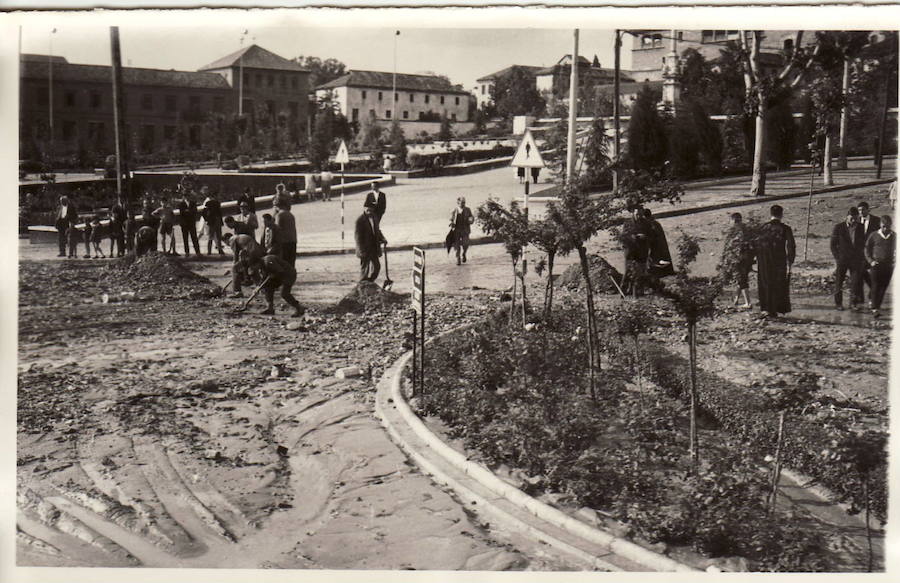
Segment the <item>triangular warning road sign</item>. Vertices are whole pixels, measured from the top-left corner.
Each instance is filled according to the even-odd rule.
[[[344,141],[342,139],[339,148],[334,158],[334,163],[344,164],[349,163],[349,155],[347,147]]]
[[[511,162],[511,166],[515,167],[536,168],[543,168],[546,166],[542,158],[539,150],[530,130],[527,130]]]

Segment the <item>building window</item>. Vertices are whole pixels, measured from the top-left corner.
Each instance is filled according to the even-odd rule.
[[[218,112],[222,112],[224,109],[224,97],[220,96],[213,96],[213,111]]]
[[[409,95],[409,100],[410,102],[414,102],[414,95],[415,94],[411,93]]]
[[[296,119],[299,114],[299,104],[296,102],[288,102],[288,109],[289,115],[292,119]]]
[[[654,48],[661,47],[663,44],[662,34],[656,34],[652,37],[653,42],[653,46]]]
[[[409,112],[407,111],[403,111],[403,119],[409,119]]]
[[[701,33],[701,42],[705,43],[716,42],[722,42],[739,38],[739,32],[736,30],[703,30]]]
[[[482,95],[485,95],[486,86],[485,85],[481,85],[480,90]]]
[[[353,122],[358,122],[359,118],[359,109],[357,108],[353,108],[352,111],[352,118],[351,118]]]
[[[292,76],[291,79],[291,85],[292,89],[298,89],[298,79],[296,76]]]
[[[379,91],[378,94],[378,100],[379,102],[383,100],[383,92]]]
[[[262,74],[256,74],[255,79],[255,84],[258,88],[263,86],[263,78]]]
[[[282,89],[286,89],[287,87],[287,79],[286,77],[282,75],[283,76],[279,76],[280,80],[280,85]]]
[[[395,92],[394,95],[394,101],[397,102],[399,101],[399,93]]]
[[[367,98],[367,92],[366,90],[362,90],[361,93],[361,99],[364,100]]]
[[[424,100],[426,104],[430,103],[430,95],[426,94],[424,98]]]
[[[148,111],[153,109],[153,94],[143,94],[141,100],[141,108]]]
[[[451,113],[451,119],[452,121],[456,121],[457,120],[457,116],[456,113]]]
[[[62,137],[64,141],[70,141],[76,138],[77,133],[76,122],[69,120],[64,120],[62,124]]]
[[[789,54],[793,52],[794,46],[794,42],[792,38],[788,38],[783,40],[783,48],[784,52]]]
[[[155,128],[151,125],[145,125],[141,127],[140,145],[143,152],[151,152],[154,148]]]
[[[442,106],[445,102],[445,96],[441,95],[443,96],[440,96],[440,104],[442,104]]]
[[[176,126],[163,126],[163,136],[165,140],[170,141],[174,140],[176,136]]]
[[[188,98],[190,99],[189,100],[190,108],[195,109],[199,109],[201,105],[201,100],[200,96],[193,95]]]
[[[274,75],[269,74],[268,76],[267,74],[267,83],[268,87],[273,87],[274,85]]]
[[[165,110],[168,112],[175,112],[177,109],[177,96],[173,95],[166,95],[164,99],[165,99]]]
[[[375,118],[376,116],[376,110],[372,109],[370,109],[369,112],[369,117],[371,118]]]
[[[194,125],[189,127],[189,142],[192,148],[201,148],[201,127]]]
[[[385,116],[387,119],[391,119],[392,118],[392,114],[391,110],[386,110],[385,115]]]
[[[418,119],[421,121],[423,121],[425,117],[425,112],[421,112],[421,110],[418,115]]]
[[[460,103],[460,99],[457,95],[457,97],[455,97],[455,105],[459,105]]]
[[[250,86],[251,84],[251,79],[250,74],[245,72],[242,77],[244,86]]]
[[[641,48],[645,49],[648,48],[652,48],[653,43],[653,39],[652,36],[648,35],[642,35],[640,41],[641,39]]]
[[[76,96],[74,91],[66,91],[64,97],[65,105],[68,107],[75,107],[76,103]]]

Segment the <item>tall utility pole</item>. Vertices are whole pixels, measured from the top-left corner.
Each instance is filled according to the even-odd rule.
[[[392,95],[391,99],[392,103],[392,120],[396,120],[397,118],[398,97],[396,91],[397,63],[397,38],[400,34],[400,30],[396,30],[394,37],[393,68],[392,85]]]
[[[52,41],[57,29],[53,28],[49,37],[48,75],[48,101],[49,133],[49,140],[48,163],[51,175],[54,168],[54,155],[55,143],[54,120],[53,67],[53,45]]]
[[[127,154],[125,128],[125,103],[122,76],[121,56],[118,27],[114,26],[110,28],[113,97],[116,151],[117,192],[119,203],[127,207],[129,201],[127,176],[128,166],[125,158]]]
[[[615,30],[614,51],[614,61],[613,114],[614,135],[613,148],[613,157],[614,163],[618,163],[620,152],[620,76],[621,72],[620,57],[622,41],[622,31],[618,29]],[[617,192],[619,179],[618,170],[614,169],[612,173],[613,188],[613,192]]]
[[[239,117],[243,115],[243,86],[244,82],[243,63],[243,53],[240,54],[239,61],[239,92],[238,113]],[[248,33],[247,28],[241,34],[240,43],[242,50],[245,37]]]
[[[567,151],[566,182],[569,183],[573,177],[576,149],[575,143],[577,110],[578,74],[578,48],[579,30],[575,29],[573,35],[573,49],[571,57],[569,96],[569,123],[567,141]]]

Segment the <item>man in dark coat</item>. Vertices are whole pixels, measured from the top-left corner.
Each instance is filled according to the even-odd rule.
[[[113,249],[117,248],[117,253],[119,257],[124,256],[126,250],[125,245],[125,234],[124,229],[126,218],[126,211],[123,205],[118,201],[110,208],[110,220],[109,224],[110,238],[110,250],[109,254],[111,258],[114,253]]]
[[[474,217],[470,208],[466,206],[466,202],[465,197],[457,197],[457,205],[451,213],[450,222],[450,227],[453,233],[453,238],[452,245],[455,249],[456,259],[457,265],[467,262],[467,252],[471,230],[471,226],[474,221]]]
[[[859,214],[856,207],[851,207],[848,212],[846,220],[834,226],[830,241],[830,249],[836,264],[834,279],[834,301],[836,310],[843,310],[843,285],[849,271],[850,295],[850,309],[856,311],[863,302],[863,289],[862,276],[865,266],[864,249],[865,243],[864,230],[859,221]]]
[[[59,252],[58,257],[66,257],[67,236],[69,228],[77,222],[78,216],[75,206],[66,195],[60,197],[56,210],[55,226],[58,233],[58,242]]]
[[[892,220],[890,216],[886,215],[882,217],[879,231],[870,235],[866,241],[865,250],[865,257],[870,266],[872,282],[872,292],[870,297],[872,314],[876,318],[880,317],[880,308],[886,290],[889,284],[894,269],[896,250],[896,235],[891,229]]]
[[[869,204],[865,201],[861,201],[857,203],[857,209],[859,213],[859,221],[863,228],[864,234],[864,240],[868,240],[872,233],[880,231],[880,217],[870,214],[869,209]],[[869,275],[869,271],[864,269],[861,278],[863,286],[868,286],[870,299],[872,292],[872,283]]]
[[[214,240],[220,255],[224,254],[222,243],[222,234],[223,218],[221,208],[221,204],[214,193],[209,192],[209,188],[205,185],[200,191],[207,196],[203,203],[201,214],[207,226],[208,235],[207,246],[207,254],[211,254]]]
[[[360,215],[355,224],[355,236],[356,254],[360,261],[360,281],[375,281],[380,271],[380,257],[382,253],[381,245],[387,243],[379,228],[379,223],[376,212],[376,203],[366,201],[364,213]]]
[[[178,205],[179,215],[179,224],[181,231],[183,240],[185,256],[189,255],[189,238],[193,245],[196,255],[201,255],[196,227],[196,223],[199,215],[196,203],[191,192],[185,191],[181,200]]]
[[[656,279],[667,276],[674,275],[674,268],[672,264],[672,260],[665,233],[661,224],[653,218],[652,213],[649,209],[643,209],[644,217],[647,221],[651,230],[649,257],[649,273],[652,278]]]
[[[793,233],[790,227],[782,223],[783,209],[780,205],[772,205],[770,212],[770,221],[761,227],[756,243],[756,253],[758,269],[758,292],[761,311],[770,318],[791,311],[789,292],[790,274],[796,251]]]
[[[364,205],[367,206],[371,203],[373,206],[375,216],[379,224],[386,210],[386,196],[384,192],[379,189],[379,185],[377,183],[373,183],[373,189],[367,193]]]
[[[621,242],[624,248],[626,265],[623,286],[624,293],[629,293],[636,297],[642,294],[642,289],[647,273],[647,264],[650,253],[652,229],[644,216],[642,207],[636,205],[629,208],[632,214],[631,218],[625,221],[621,235]]]

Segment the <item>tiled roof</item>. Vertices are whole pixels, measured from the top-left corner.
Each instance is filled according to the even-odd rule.
[[[229,84],[221,75],[214,73],[122,67],[123,83],[130,85],[163,86],[190,88],[229,89]],[[89,65],[53,62],[53,80],[104,83],[111,83],[111,66]],[[23,60],[21,68],[21,78],[48,80],[49,68],[47,61],[35,60]]]
[[[539,70],[543,69],[543,67],[536,66],[516,65],[511,65],[511,66],[477,79],[478,82],[498,79],[507,76],[515,69],[523,70],[527,73],[532,76]]]
[[[253,44],[246,48],[241,49],[200,68],[200,71],[228,68],[242,64],[244,68],[267,69],[285,71],[294,71],[309,72],[295,62]]]
[[[318,86],[316,90],[330,89],[347,86],[352,87],[381,88],[391,89],[393,85],[393,72],[359,71],[354,70],[325,84]],[[423,75],[403,74],[397,73],[396,78],[396,87],[398,91],[426,91],[448,93],[468,94],[470,93],[452,85],[444,79],[433,75]]]
[[[52,60],[54,64],[61,63],[66,63],[68,62],[66,58],[62,56],[55,55],[51,57],[47,55],[24,53],[20,55],[20,60],[24,62],[47,62],[48,60]]]

